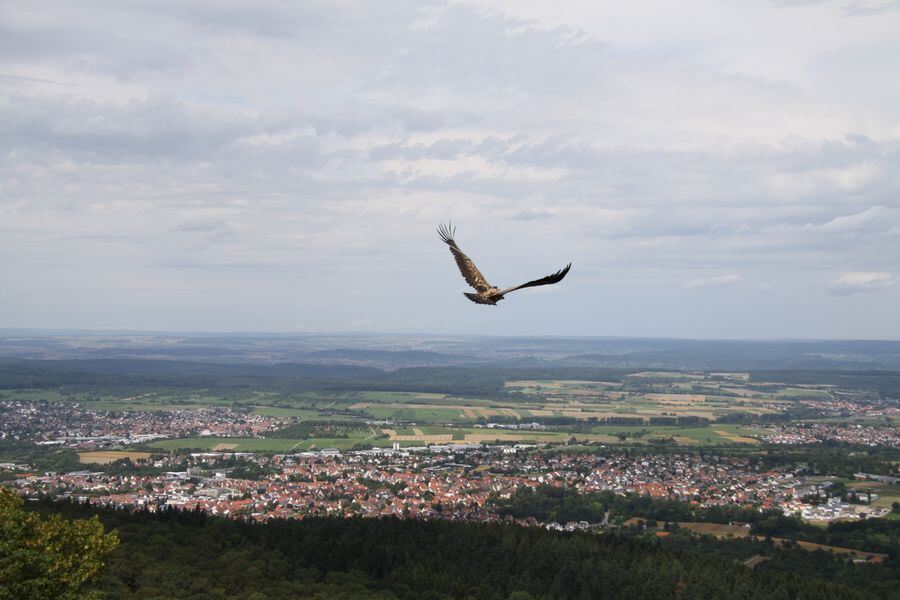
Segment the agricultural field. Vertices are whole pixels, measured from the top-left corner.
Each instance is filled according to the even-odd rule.
[[[65,394],[52,390],[6,390],[0,398],[78,402],[91,409],[143,411],[197,409],[214,406],[247,406],[259,414],[306,419],[323,417],[338,418],[341,411],[354,411],[373,419],[429,423],[464,423],[502,418],[527,420],[561,416],[581,420],[623,417],[648,420],[657,417],[694,417],[713,421],[731,413],[772,414],[801,398],[829,398],[828,386],[783,386],[772,392],[773,384],[750,384],[742,373],[722,373],[711,375],[687,373],[643,372],[627,376],[623,382],[567,380],[529,380],[507,381],[505,390],[513,396],[491,399],[435,393],[396,391],[376,391],[280,394],[258,391],[222,396],[202,389],[173,392],[168,390],[127,395],[75,393]]]
[[[53,402],[76,402],[91,410],[118,411],[144,411],[196,409],[216,405],[232,405],[233,403],[222,398],[203,394],[201,391],[175,395],[155,392],[127,395],[116,395],[108,393],[61,393],[55,390],[26,390],[16,389],[0,391],[0,400],[48,401]]]
[[[245,407],[258,414],[283,417],[340,419],[348,417],[334,414],[334,410],[344,410],[363,398],[362,393],[332,394],[326,396],[315,394],[298,394],[286,395],[255,391],[227,397],[210,393],[202,389],[180,391],[176,393],[166,390],[136,394],[118,395],[106,392],[102,393],[89,392],[62,393],[55,390],[31,389],[0,390],[0,400],[9,400],[63,402],[76,402],[91,410],[106,411],[164,411],[195,410],[219,406],[230,407]]]
[[[830,397],[829,391],[825,389],[805,388],[787,388],[778,393],[780,397],[785,398],[797,399],[801,398],[806,399],[826,399]]]
[[[441,394],[422,394],[406,392],[361,392],[362,401],[347,405],[348,409],[364,412],[378,419],[432,423],[457,423],[508,418],[525,421],[559,417],[581,420],[602,420],[620,417],[642,420],[649,423],[651,418],[666,417],[676,419],[680,417],[696,418],[714,421],[725,415],[743,413],[759,415],[776,413],[793,401],[774,393],[765,393],[745,387],[743,374],[736,374],[732,380],[720,375],[716,382],[704,375],[678,374],[670,381],[660,383],[661,374],[647,372],[632,376],[624,383],[565,380],[544,381],[532,380],[508,381],[505,389],[517,395],[504,400],[455,397]],[[809,397],[823,393],[810,389]],[[795,389],[792,394],[806,391]]]
[[[63,394],[56,390],[42,389],[12,389],[0,391],[0,400],[10,400],[35,401],[47,400],[48,401],[65,401],[70,399],[69,395]]]
[[[135,460],[140,460],[145,459],[151,456],[151,452],[129,451],[90,451],[88,452],[79,452],[78,456],[80,463],[93,464],[108,464],[124,458]]]
[[[418,405],[398,405],[394,404],[384,405],[372,405],[366,404],[358,409],[370,415],[379,420],[397,421],[423,423],[444,423],[471,420],[476,417],[469,417],[458,407],[438,407]]]
[[[0,399],[11,399],[80,402],[86,409],[110,411],[200,410],[218,406],[232,407],[248,413],[285,419],[284,426],[305,422],[355,422],[348,438],[282,436],[280,440],[189,438],[153,442],[158,448],[210,448],[218,443],[235,445],[236,449],[264,449],[268,451],[327,447],[350,448],[361,443],[375,446],[494,442],[570,442],[600,444],[707,446],[757,446],[764,429],[749,422],[799,408],[817,414],[805,406],[856,398],[857,390],[826,384],[765,382],[740,372],[680,372],[648,371],[621,376],[615,381],[517,379],[506,381],[501,391],[481,396],[417,391],[305,390],[286,392],[241,389],[218,391],[201,388],[163,388],[120,393],[22,389],[0,391]],[[872,417],[867,413],[840,416],[824,414],[815,417],[823,423],[867,422],[900,425],[900,414]]]
[[[894,502],[900,502],[900,485],[883,483],[874,481],[854,481],[850,480],[845,484],[846,488],[855,492],[859,495],[863,495],[867,492],[878,496],[872,502],[873,506],[885,508],[890,508]]]
[[[305,440],[277,438],[233,438],[211,437],[198,437],[194,438],[182,438],[156,441],[148,445],[167,451],[194,449],[206,451],[270,452],[286,452],[328,448],[349,449],[360,442],[362,438],[314,438]]]
[[[623,383],[596,382],[565,380],[541,381],[527,380],[506,382],[507,389],[521,394],[527,399],[518,407],[527,409],[534,417],[560,416],[581,419],[607,419],[613,417],[639,418],[648,421],[655,417],[696,417],[713,421],[723,416],[735,413],[745,413],[759,415],[776,413],[791,402],[775,393],[763,392],[748,385],[743,374],[719,374],[715,379],[711,376],[699,374],[643,372],[628,376]],[[807,392],[810,397],[829,396],[825,391],[792,389],[797,394]]]
[[[678,527],[683,530],[688,530],[701,535],[711,535],[718,538],[744,538],[751,537],[749,527],[714,523],[679,522]],[[804,541],[800,541],[777,537],[771,537],[771,541],[779,545],[794,544],[798,547],[811,552],[819,550],[836,554],[852,555],[862,559],[868,559],[874,557],[879,557],[881,561],[887,558],[886,554],[867,552],[851,548],[828,545]],[[764,536],[751,536],[758,541],[766,540]]]
[[[694,446],[727,445],[739,444],[754,445],[759,443],[757,439],[750,437],[751,430],[742,426],[732,425],[716,425],[691,427],[673,426],[633,426],[603,425],[592,428],[592,432],[611,438],[611,443],[620,442],[644,442],[651,443],[655,440],[673,440],[677,445]]]
[[[302,420],[308,420],[320,418],[320,413],[314,410],[299,408],[291,408],[272,406],[259,405],[254,407],[253,413],[263,415],[284,418],[296,418]]]
[[[490,443],[498,441],[503,442],[536,443],[561,443],[566,442],[572,438],[582,442],[612,442],[616,440],[609,436],[591,433],[573,433],[553,431],[538,431],[495,429],[468,427],[415,427],[411,428],[384,428],[380,430],[388,436],[387,440],[380,440],[382,446],[394,442],[401,442],[413,445],[456,443]]]

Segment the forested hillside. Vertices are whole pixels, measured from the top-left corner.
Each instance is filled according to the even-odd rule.
[[[791,574],[753,571],[728,558],[675,551],[658,542],[615,535],[567,534],[514,526],[368,519],[312,519],[301,521],[274,521],[264,526],[214,518],[197,513],[170,513],[158,514],[99,511],[105,526],[118,529],[121,542],[98,586],[111,598],[279,598],[290,597],[443,599],[448,598],[626,598],[633,599],[688,598],[788,598],[845,599],[878,597],[864,591]],[[38,503],[32,509],[63,512],[70,517],[83,517],[98,512],[83,505]]]

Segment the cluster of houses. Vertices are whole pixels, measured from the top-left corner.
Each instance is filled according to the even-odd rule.
[[[857,397],[850,398],[833,391],[828,397],[818,398],[799,398],[797,402],[806,407],[816,410],[821,416],[832,417],[865,417],[869,418],[882,416],[889,417],[900,415],[900,407],[896,399],[885,401],[881,400],[875,401]]]
[[[814,520],[877,517],[887,511],[867,503],[848,503],[817,488],[814,502],[804,478],[787,468],[761,470],[742,457],[664,453],[641,455],[551,454],[533,444],[502,444],[452,443],[402,448],[396,442],[393,447],[343,451],[331,448],[273,455],[228,451],[181,453],[139,462],[140,469],[37,474],[29,464],[0,463],[6,482],[28,496],[47,495],[124,508],[144,507],[152,511],[165,507],[205,510],[212,514],[261,520],[318,514],[404,517],[491,521],[499,519],[494,509],[497,500],[507,499],[522,487],[561,486],[581,492],[608,491],[691,502],[699,506],[734,504],[762,509],[776,508]],[[158,438],[198,436],[254,437],[279,429],[290,421],[254,413],[248,409],[218,406],[196,409],[124,412],[91,410],[72,402],[2,400],[0,406],[3,418],[0,436],[89,450],[150,441]],[[812,423],[769,427],[762,437],[771,443],[804,444],[828,440],[900,448],[898,428],[836,423]],[[545,429],[540,423],[492,422],[479,425],[488,429]],[[859,404],[836,398],[806,401],[840,409],[845,404],[858,408]]]
[[[522,487],[561,486],[583,492],[606,490],[621,494],[640,494],[691,502],[699,506],[734,504],[763,508],[779,508],[813,518],[875,515],[873,509],[854,511],[842,505],[826,504],[825,508],[802,504],[804,480],[787,469],[759,471],[744,459],[724,456],[668,455],[549,455],[529,446],[449,444],[416,448],[381,448],[348,452],[330,449],[264,456],[245,452],[196,452],[181,456],[169,456],[144,464],[158,471],[156,475],[107,474],[101,471],[37,474],[18,470],[8,483],[27,496],[48,495],[122,508],[143,507],[153,511],[166,507],[203,510],[212,514],[260,520],[281,517],[301,518],[306,515],[391,516],[412,518],[493,521],[500,519],[494,510],[495,501],[509,498]]]
[[[521,423],[517,422],[502,423],[494,422],[488,422],[486,423],[477,423],[472,426],[475,428],[498,429],[519,430],[542,431],[547,429],[546,425],[536,422],[525,422]]]
[[[804,520],[815,521],[847,520],[885,517],[891,510],[887,508],[874,506],[869,503],[852,503],[842,500],[840,496],[830,496],[820,503],[812,504],[804,502],[798,499],[786,503],[783,508],[786,514],[799,514]],[[878,499],[876,495],[871,500]],[[864,500],[864,496],[859,499]]]
[[[38,444],[65,446],[83,450],[100,449],[126,444],[133,444],[171,437],[220,436],[227,437],[246,436],[250,437],[275,430],[286,423],[285,419],[254,413],[250,410],[224,406],[169,410],[139,411],[120,411],[92,410],[73,402],[2,400],[0,404],[2,419],[0,438],[31,440]]]
[[[889,426],[877,426],[857,424],[823,423],[816,423],[812,422],[768,427],[759,435],[760,439],[768,443],[794,445],[814,444],[826,441],[831,441],[875,447],[887,447],[900,448],[900,428]]]

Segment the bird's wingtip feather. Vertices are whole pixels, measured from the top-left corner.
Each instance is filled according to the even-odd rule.
[[[456,228],[450,220],[445,224],[440,224],[437,230],[439,236],[444,242],[448,244],[452,242],[454,237]]]

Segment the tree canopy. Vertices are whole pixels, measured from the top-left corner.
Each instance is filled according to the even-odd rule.
[[[98,518],[68,520],[56,513],[43,518],[22,508],[23,500],[7,488],[0,488],[0,599],[20,600],[56,598],[61,600],[100,597],[87,588],[103,566],[106,559],[119,545],[116,533],[106,533]]]

